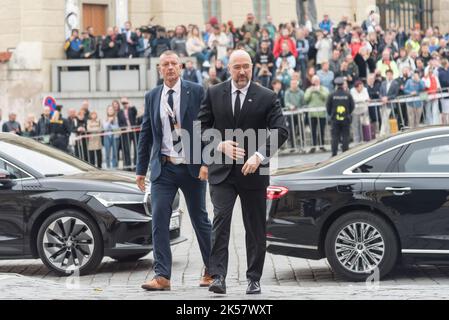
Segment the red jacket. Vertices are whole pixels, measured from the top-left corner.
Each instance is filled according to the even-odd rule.
[[[358,53],[363,45],[361,42],[354,42],[349,44],[349,47],[351,50],[352,57],[355,58],[355,57]]]
[[[296,49],[296,44],[291,37],[285,37],[281,36],[276,40],[273,51],[275,58],[278,58],[282,50],[282,44],[285,40],[287,42],[290,49],[290,51],[295,57],[296,58],[298,57],[298,53]]]

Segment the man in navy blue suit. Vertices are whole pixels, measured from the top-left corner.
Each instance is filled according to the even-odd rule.
[[[150,291],[170,290],[170,284],[172,261],[169,234],[169,227],[172,210],[172,204],[179,189],[184,193],[189,214],[198,240],[205,268],[205,272],[200,281],[200,286],[208,287],[213,280],[208,274],[208,269],[211,246],[211,223],[208,217],[205,203],[208,174],[207,167],[201,167],[201,160],[195,165],[193,150],[193,127],[198,115],[204,94],[203,88],[191,82],[181,80],[181,62],[177,54],[171,51],[167,51],[160,56],[160,71],[164,83],[145,95],[145,112],[139,139],[137,161],[137,185],[145,193],[145,178],[150,165],[152,217],[152,232],[155,276],[152,280],[142,285],[143,289]]]

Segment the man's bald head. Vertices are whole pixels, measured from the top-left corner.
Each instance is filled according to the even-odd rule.
[[[242,50],[237,50],[231,53],[228,68],[235,85],[240,89],[244,88],[252,79],[253,67],[252,61],[250,55],[246,51]]]
[[[250,55],[244,50],[236,50],[232,52],[230,56],[229,63],[231,66],[234,62],[234,60],[246,60],[246,62],[251,63],[252,63]]]

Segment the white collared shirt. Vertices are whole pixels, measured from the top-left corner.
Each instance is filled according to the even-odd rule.
[[[242,110],[249,88],[252,82],[248,82],[248,83],[244,88],[240,89],[237,88],[233,80],[231,80],[231,87],[232,101],[232,105],[233,115],[235,112],[235,103],[237,96],[237,91],[240,90],[240,101],[241,105],[240,106],[241,110]],[[265,158],[261,153],[257,152],[255,153],[263,163],[263,160],[264,162]]]
[[[250,86],[251,82],[248,82],[248,83],[244,88],[240,89],[237,88],[234,82],[234,81],[231,80],[231,85],[232,101],[232,105],[233,115],[235,111],[235,103],[237,96],[237,91],[240,90],[240,101],[241,103],[240,108],[242,109],[244,103]]]
[[[387,96],[390,89],[391,85],[393,82],[394,81],[388,81],[387,79],[386,88],[386,89]]]
[[[170,108],[168,103],[169,91],[173,90],[174,111],[176,115],[176,118],[179,124],[181,124],[181,113],[180,109],[181,91],[181,80],[180,78],[173,88],[168,87],[165,83],[163,88],[160,105],[160,114],[162,126],[162,131],[163,135],[161,149],[161,153],[164,155],[175,158],[184,158],[184,151],[179,154],[174,150],[173,141],[169,116],[167,112],[167,107]]]

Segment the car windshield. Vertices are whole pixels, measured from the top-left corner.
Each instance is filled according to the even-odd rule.
[[[0,151],[15,159],[25,165],[32,168],[41,174],[48,177],[54,176],[78,174],[90,171],[97,171],[98,169],[70,155],[58,150],[39,143],[31,139],[19,138],[14,137],[14,139],[8,138],[0,140]]]

